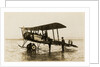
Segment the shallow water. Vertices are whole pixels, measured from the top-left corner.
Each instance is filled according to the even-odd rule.
[[[32,53],[27,53],[27,52],[26,48],[21,48],[17,45],[19,44],[21,45],[23,44],[23,40],[5,40],[5,46],[3,47],[5,47],[4,51],[5,49],[4,58],[5,62],[27,62],[32,61],[30,62],[35,61],[69,61],[74,62],[72,61],[76,62],[80,62],[84,61],[84,40],[80,39],[80,41],[78,38],[77,40],[73,40],[74,44],[78,46],[78,48],[72,47],[65,47],[65,50],[63,54],[61,51],[61,46],[57,46],[53,45],[51,47],[51,52],[50,56],[48,51],[49,49],[47,44],[41,44],[39,45],[38,43],[34,43],[38,46],[39,46],[39,47],[36,52],[36,54]],[[25,46],[29,43],[28,41]],[[67,43],[67,40],[66,41]]]

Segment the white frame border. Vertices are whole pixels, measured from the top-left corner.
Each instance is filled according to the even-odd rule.
[[[89,36],[90,36],[89,33],[90,29],[89,31],[90,28],[89,23],[89,8],[1,8],[1,17],[2,15],[1,20],[1,44],[2,48],[1,49],[1,65],[4,66],[24,66],[22,65],[27,66],[89,66],[89,60],[90,62],[89,53],[90,55],[89,50],[90,52],[89,47],[89,41],[90,43]],[[85,62],[4,62],[4,12],[85,12]]]

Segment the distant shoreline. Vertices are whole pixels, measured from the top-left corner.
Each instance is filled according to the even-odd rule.
[[[4,39],[7,40],[25,40],[23,39]]]

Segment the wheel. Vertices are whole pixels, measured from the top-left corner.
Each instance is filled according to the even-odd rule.
[[[32,46],[32,49],[35,50],[37,48],[34,46]]]
[[[33,43],[31,46],[32,51],[36,51],[36,45]]]

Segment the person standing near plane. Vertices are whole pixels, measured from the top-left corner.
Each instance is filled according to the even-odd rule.
[[[48,36],[47,29],[45,32],[45,41],[47,41]]]
[[[64,37],[62,37],[62,52],[64,52],[64,48],[65,42]]]
[[[49,57],[51,53],[51,49],[52,39],[48,38],[49,44],[48,43],[49,47]]]

